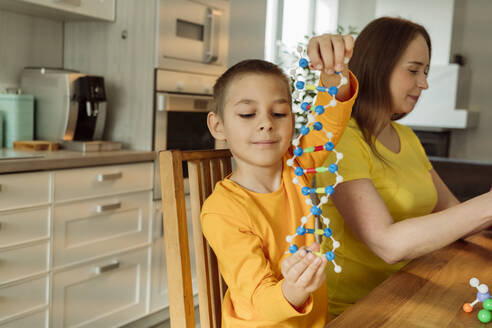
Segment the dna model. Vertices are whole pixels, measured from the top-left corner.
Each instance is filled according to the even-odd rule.
[[[340,87],[348,83],[348,79],[339,72],[335,72],[340,76],[340,81],[338,86],[324,87],[324,86],[308,84],[301,80],[295,82],[295,88],[292,99],[299,102],[300,109],[296,109],[294,104],[293,106],[294,110],[303,111],[307,112],[307,123],[300,128],[299,133],[292,142],[294,148],[293,157],[287,160],[287,165],[293,168],[296,176],[293,180],[293,183],[300,186],[303,195],[306,196],[306,202],[311,208],[309,213],[300,218],[301,224],[296,230],[296,234],[287,236],[286,240],[289,244],[289,252],[292,254],[298,251],[298,246],[293,243],[296,236],[301,236],[307,234],[321,235],[326,238],[330,238],[332,242],[332,249],[324,254],[320,252],[313,252],[316,256],[324,257],[334,265],[334,271],[338,273],[342,270],[340,266],[336,264],[334,250],[340,246],[340,242],[333,238],[333,231],[329,226],[330,222],[329,218],[324,217],[322,213],[321,206],[327,203],[330,195],[332,195],[336,186],[343,181],[343,177],[338,173],[338,163],[343,158],[343,154],[335,150],[332,140],[333,136],[332,132],[326,131],[323,127],[322,123],[316,120],[317,117],[324,114],[326,109],[337,105],[336,96]],[[336,162],[331,164],[327,167],[304,168],[300,166],[296,166],[295,158],[308,153],[317,152],[319,151],[333,151],[336,155]],[[313,188],[304,185],[299,181],[299,177],[308,174],[320,173],[323,172],[329,172],[336,175],[336,181],[334,185],[329,185],[325,187]],[[306,90],[312,90],[316,92],[316,96],[320,92],[327,92],[333,99],[325,106],[320,105],[314,106],[315,100],[311,104],[307,102],[302,102],[302,94]],[[317,145],[305,148],[299,147],[301,138],[306,135],[316,131],[325,133],[328,141],[323,145]],[[298,66],[290,71],[291,74],[296,81],[296,74],[299,70],[306,70],[309,64],[307,59],[303,57],[304,49],[302,46],[298,46],[297,51],[299,55]],[[325,226],[325,229],[307,229],[304,225],[308,222],[311,215],[321,217]],[[310,197],[311,194],[324,194],[317,205],[314,205]]]

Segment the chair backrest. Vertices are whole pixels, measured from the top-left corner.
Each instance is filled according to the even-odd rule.
[[[183,163],[187,163],[189,176],[191,211],[191,217],[196,264],[200,321],[200,327],[220,327],[221,321],[221,303],[226,290],[226,286],[218,270],[217,259],[202,233],[200,218],[200,213],[203,202],[212,192],[215,184],[231,172],[231,156],[230,150],[183,151],[172,150],[159,152],[159,159],[161,182],[163,219],[170,312],[171,327],[195,327],[192,280],[188,239],[188,233],[183,171]]]

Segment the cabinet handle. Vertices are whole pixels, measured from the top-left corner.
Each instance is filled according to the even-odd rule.
[[[2,222],[0,222],[0,231],[2,228]]]
[[[0,193],[2,190],[2,185],[0,183]]]
[[[122,178],[122,173],[120,172],[116,173],[102,174],[97,175],[97,181],[101,182],[105,181],[116,180]]]
[[[217,61],[218,57],[218,47],[220,28],[219,29],[220,23],[221,12],[212,8],[207,8],[207,22],[205,26],[205,31],[206,35],[204,45],[205,43],[205,51],[203,61],[209,64]]]
[[[103,273],[117,269],[120,267],[120,262],[117,260],[116,259],[113,263],[102,266],[96,267],[94,269],[94,273],[98,275]]]
[[[113,210],[121,208],[121,202],[115,202],[117,203],[101,205],[96,205],[96,212],[101,213],[107,211]]]

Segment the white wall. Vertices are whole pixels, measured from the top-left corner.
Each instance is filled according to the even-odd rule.
[[[265,34],[266,22],[267,0],[230,0],[230,11],[231,9],[229,44],[230,49],[228,59],[229,67],[244,59],[265,59]]]
[[[21,72],[25,66],[63,67],[63,24],[62,22],[4,11],[0,11],[0,92],[4,92],[4,89],[8,87],[19,87]]]

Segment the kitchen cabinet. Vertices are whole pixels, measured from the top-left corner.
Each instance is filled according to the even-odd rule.
[[[18,13],[58,20],[67,21],[85,21],[94,20],[111,22],[115,20],[115,0],[28,0],[2,0],[0,3],[0,9],[8,11],[18,12]]]
[[[13,327],[97,327],[120,326],[149,314],[150,307],[152,243],[152,209],[153,161],[133,164],[113,165],[84,168],[0,175],[0,316],[0,328]]]

